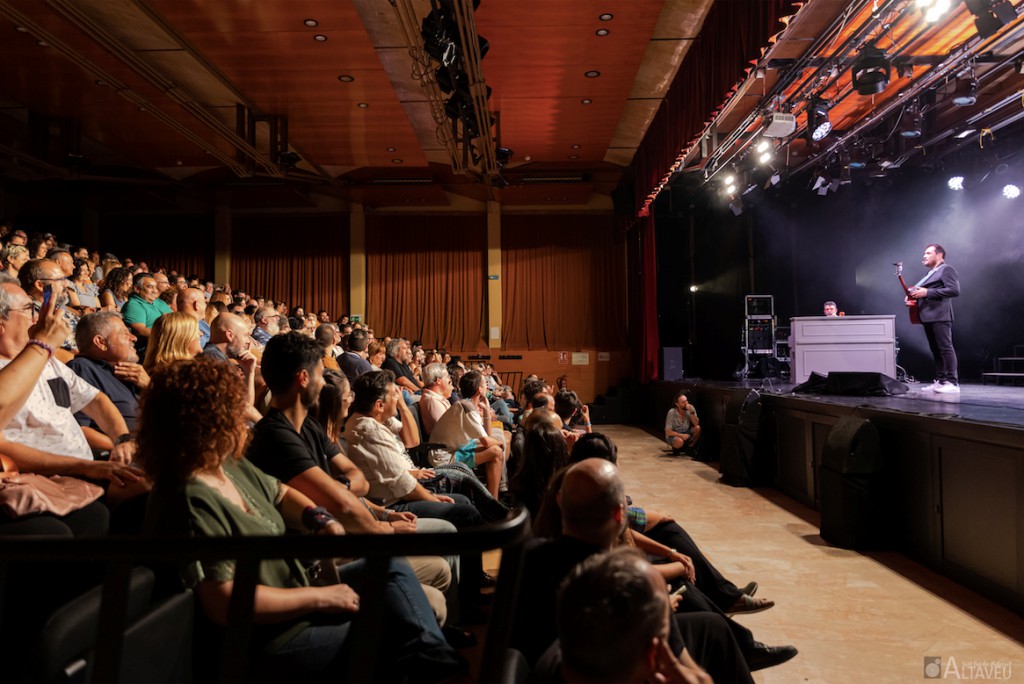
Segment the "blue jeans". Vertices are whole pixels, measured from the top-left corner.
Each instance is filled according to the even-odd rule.
[[[355,561],[339,568],[340,580],[361,594],[362,601],[378,614],[382,614],[381,631],[375,642],[379,649],[373,675],[376,681],[398,681],[403,680],[434,681],[465,673],[464,661],[445,640],[423,591],[407,562],[400,558],[391,558],[388,563],[382,594],[376,597],[362,595],[366,567],[364,561]],[[355,617],[339,615],[327,615],[291,639],[274,656],[286,662],[297,681],[313,676],[318,679],[338,681],[345,676],[348,657],[366,657],[367,654],[351,654],[346,647],[352,632],[361,628],[358,613]]]

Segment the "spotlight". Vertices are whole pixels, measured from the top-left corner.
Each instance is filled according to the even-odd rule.
[[[922,134],[923,115],[918,104],[912,103],[906,106],[900,121],[899,132],[900,136],[907,138],[919,138]]]
[[[730,184],[725,187],[725,192],[729,195],[735,195],[737,190],[737,186],[734,184]]]
[[[947,182],[947,186],[950,190],[957,191],[962,191],[964,188],[964,177],[960,175],[956,175],[950,177]]]
[[[761,140],[756,147],[756,151],[759,153],[763,153],[769,150],[771,144],[766,140]]]
[[[1020,188],[1014,184],[1008,184],[1003,187],[1002,192],[1003,196],[1008,199],[1015,199],[1020,196],[1021,192]]]
[[[692,293],[696,293],[698,290],[698,286],[696,285],[691,285],[689,289],[690,292]]]
[[[929,23],[935,23],[948,11],[951,5],[950,0],[917,0],[916,5],[925,13],[925,20]]]
[[[869,96],[883,92],[888,85],[890,80],[891,65],[882,50],[872,46],[862,48],[858,57],[851,68],[852,74],[852,82],[855,89],[860,95]]]
[[[1016,19],[1016,12],[1013,6],[1006,0],[965,0],[965,5],[975,17],[975,24],[979,38],[986,39],[994,35],[1006,24]]]
[[[770,150],[760,153],[758,158],[758,162],[763,165],[766,164],[772,160],[773,156],[772,152]]]
[[[832,125],[828,116],[829,104],[817,98],[812,98],[809,102],[807,109],[807,129],[810,135],[812,141],[818,142],[828,136],[832,129]]]
[[[954,87],[952,99],[953,104],[957,106],[972,106],[977,103],[978,81],[972,76],[969,78],[957,79]]]
[[[735,177],[733,174],[729,174],[724,177],[723,180],[726,185],[734,185],[735,183]]]

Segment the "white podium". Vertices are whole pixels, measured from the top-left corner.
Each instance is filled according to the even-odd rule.
[[[863,315],[859,316],[825,317],[821,316],[791,318],[790,350],[792,367],[792,381],[797,384],[805,382],[813,371],[825,375],[832,371],[877,372],[896,378],[895,341],[895,315]]]

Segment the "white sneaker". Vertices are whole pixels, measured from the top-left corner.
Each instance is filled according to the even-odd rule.
[[[940,381],[936,380],[936,381],[926,386],[922,387],[920,391],[925,392],[935,392],[944,384]]]
[[[952,383],[948,382],[944,382],[937,388],[932,391],[938,393],[949,394],[960,393],[960,389],[959,385]]]

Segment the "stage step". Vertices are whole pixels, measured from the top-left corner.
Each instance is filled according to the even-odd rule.
[[[1024,372],[987,372],[982,374],[983,384],[988,384],[991,379],[995,384],[999,385],[1003,384],[1002,380],[1009,380],[1011,385],[1024,385]]]

